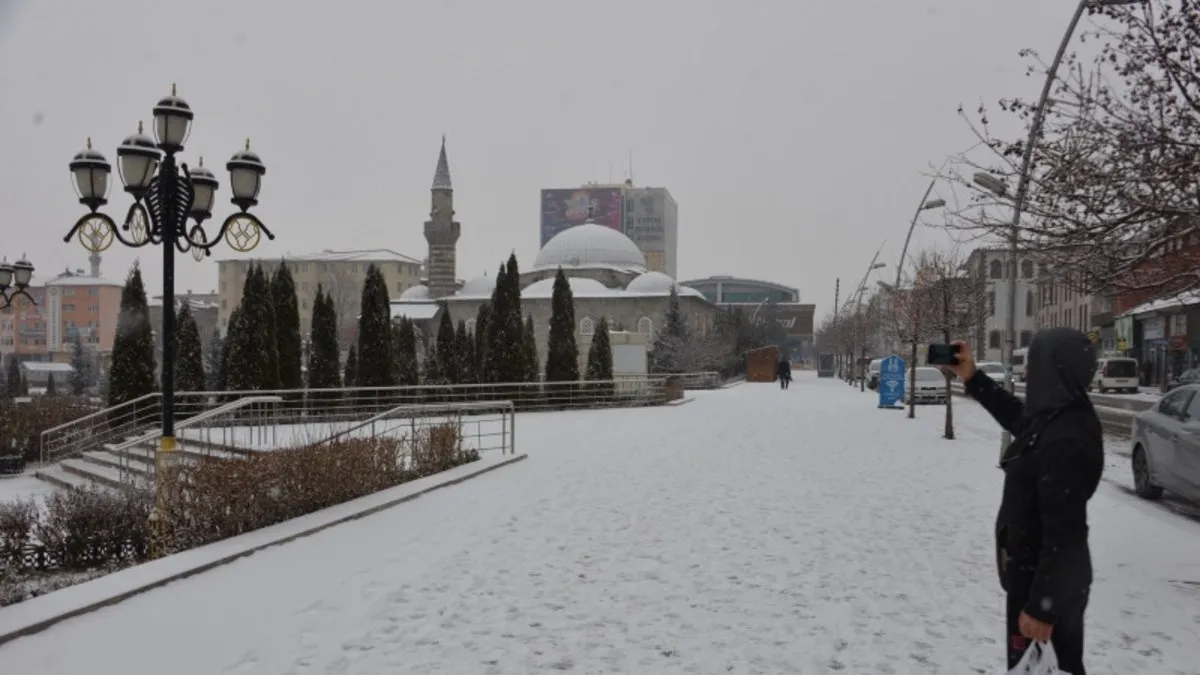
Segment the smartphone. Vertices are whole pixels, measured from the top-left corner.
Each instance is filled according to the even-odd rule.
[[[959,364],[958,355],[961,350],[961,346],[957,344],[930,344],[928,348],[926,361],[928,365],[935,366],[955,366]]]

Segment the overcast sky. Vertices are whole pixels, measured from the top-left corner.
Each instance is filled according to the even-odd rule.
[[[1016,53],[1025,46],[1051,53],[1074,6],[1073,0],[746,0],[521,0],[363,1],[0,0],[0,191],[3,252],[11,261],[25,252],[42,273],[86,265],[86,251],[61,239],[80,213],[66,165],[88,137],[114,162],[116,146],[175,84],[197,113],[185,159],[202,155],[222,180],[217,221],[231,210],[224,161],[249,137],[268,167],[258,213],[279,237],[258,250],[262,256],[357,248],[389,248],[420,258],[426,253],[422,232],[440,137],[447,133],[458,217],[463,223],[458,272],[465,279],[490,271],[512,250],[529,266],[539,243],[539,189],[627,178],[630,150],[636,184],[668,187],[679,204],[679,277],[735,274],[792,285],[823,314],[832,306],[835,278],[856,285],[876,248],[887,240],[881,260],[894,264],[931,164],[974,141],[954,110],[1039,88]],[[104,258],[105,273],[120,278],[138,256],[155,295],[161,281],[160,251],[112,248]],[[204,292],[216,287],[216,265],[183,258],[177,288]],[[917,248],[947,243],[942,232],[928,229],[915,237]],[[122,215],[129,201],[117,191],[111,214]]]

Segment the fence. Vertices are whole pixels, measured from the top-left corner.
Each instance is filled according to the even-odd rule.
[[[516,411],[551,410],[659,405],[668,401],[666,381],[674,377],[686,388],[696,389],[720,386],[721,379],[718,373],[685,373],[668,375],[622,377],[609,381],[501,383],[454,385],[428,385],[400,387],[244,391],[178,392],[175,398],[175,419],[180,422],[235,400],[251,396],[277,396],[283,399],[266,410],[242,410],[240,417],[269,416],[275,425],[301,421],[308,423],[345,424],[360,421],[403,405],[471,403],[502,400],[511,401]],[[41,460],[43,464],[69,458],[110,445],[123,443],[150,431],[161,422],[161,395],[154,393],[47,430],[41,434]],[[274,432],[266,422],[260,421],[252,425],[263,438]],[[231,426],[228,421],[206,421],[198,427]]]

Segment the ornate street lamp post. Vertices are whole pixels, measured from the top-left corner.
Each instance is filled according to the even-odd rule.
[[[24,257],[12,265],[5,260],[0,262],[0,303],[0,309],[10,308],[17,297],[23,296],[32,304],[37,304],[27,291],[34,271],[34,266]]]
[[[125,190],[134,198],[120,227],[98,208],[106,204],[111,166],[102,154],[91,147],[91,139],[69,164],[80,202],[89,209],[64,238],[65,243],[76,236],[86,249],[96,254],[107,249],[116,240],[128,247],[161,246],[163,255],[162,372],[162,430],[160,453],[174,451],[175,278],[175,252],[190,253],[199,262],[223,239],[234,251],[249,252],[259,244],[263,234],[274,240],[274,236],[249,209],[257,204],[265,167],[258,155],[251,151],[249,142],[227,162],[233,203],[240,210],[226,218],[213,239],[209,238],[202,224],[211,216],[219,181],[202,163],[192,169],[175,157],[184,149],[194,115],[188,103],[176,94],[174,85],[171,95],[160,100],[153,110],[155,139],[145,135],[139,121],[138,131],[124,140],[117,149],[119,171]],[[189,218],[195,223],[188,229]]]

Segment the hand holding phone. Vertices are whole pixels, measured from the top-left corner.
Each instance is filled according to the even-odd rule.
[[[945,344],[930,344],[928,348],[926,361],[928,365],[939,366],[947,366],[951,367],[959,365],[959,357],[962,347],[961,343],[949,343]]]

